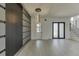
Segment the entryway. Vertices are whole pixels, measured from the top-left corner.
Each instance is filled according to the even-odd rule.
[[[52,22],[52,39],[65,39],[65,22]]]

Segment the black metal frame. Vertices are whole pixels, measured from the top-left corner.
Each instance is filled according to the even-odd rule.
[[[65,39],[65,22],[52,22],[52,39]],[[63,34],[64,37],[63,38],[59,37],[59,32],[60,34],[59,28],[59,24],[62,23],[64,24],[64,33],[63,31],[64,35]],[[54,23],[58,23],[58,37],[55,38],[53,34],[54,32],[54,28],[53,30],[54,26],[53,28]]]

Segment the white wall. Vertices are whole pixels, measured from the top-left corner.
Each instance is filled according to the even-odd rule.
[[[74,26],[71,28],[71,39],[74,40],[79,41],[79,17],[75,16],[73,18],[74,21],[72,22],[75,24],[71,24]],[[78,16],[79,16],[79,15],[78,14]],[[77,23],[76,24],[76,22],[77,22]]]
[[[71,40],[74,40],[79,41],[79,29],[77,28],[75,28],[71,30]]]
[[[0,23],[0,36],[7,34],[5,32],[5,24],[1,22]],[[5,18],[5,10],[4,9],[0,7],[0,20],[2,21],[6,21]],[[1,52],[4,48],[5,50],[5,37],[1,37],[3,38],[0,38],[0,50]],[[5,55],[5,51],[1,53],[0,52],[0,56],[4,56]],[[1,3],[0,4],[1,5],[5,7],[5,4]]]
[[[46,18],[41,18],[42,30],[42,39],[49,40],[47,39],[52,39],[52,22],[65,22],[65,35],[66,39],[69,39],[70,37],[70,33],[69,28],[70,24],[69,26],[70,20],[70,18],[47,18],[46,17],[47,21],[43,20]],[[31,39],[33,40],[37,39],[41,39],[41,33],[37,33],[36,30],[36,20],[33,16],[32,18],[31,25]]]
[[[35,17],[32,17],[31,20],[31,39],[40,39],[40,33],[37,33],[36,30],[36,21]]]

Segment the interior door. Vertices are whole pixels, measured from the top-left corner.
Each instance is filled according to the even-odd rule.
[[[52,39],[65,39],[65,22],[52,22]]]

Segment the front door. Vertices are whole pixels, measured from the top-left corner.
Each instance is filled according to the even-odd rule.
[[[52,39],[65,39],[65,22],[52,22]]]

